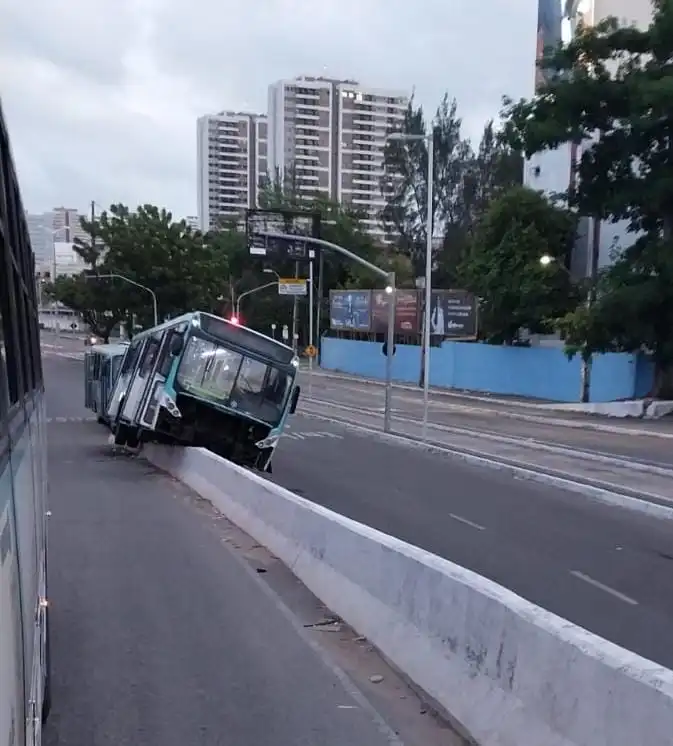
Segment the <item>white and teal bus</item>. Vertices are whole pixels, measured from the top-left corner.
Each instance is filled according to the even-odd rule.
[[[236,463],[263,471],[271,471],[271,458],[289,417],[296,409],[300,391],[297,381],[298,359],[291,348],[261,333],[208,313],[192,312],[137,334],[128,348],[108,404],[107,416],[115,435],[115,444],[136,448],[143,442],[150,441],[204,447]]]
[[[46,422],[39,335],[38,303],[36,295],[35,266],[4,118],[0,104],[0,746],[40,746],[42,735],[42,725],[48,713],[50,700],[47,592]]]

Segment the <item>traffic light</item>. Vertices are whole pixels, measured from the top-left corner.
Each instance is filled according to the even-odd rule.
[[[229,319],[230,323],[237,325],[239,324],[239,320],[237,316],[236,315],[232,315]]]

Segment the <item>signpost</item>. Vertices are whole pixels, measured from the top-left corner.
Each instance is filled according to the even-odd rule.
[[[321,214],[312,211],[294,210],[249,209],[246,213],[246,231],[249,251],[252,255],[274,257],[280,259],[288,259],[300,262],[309,262],[315,254],[315,248],[306,238],[319,238]]]
[[[306,279],[302,278],[280,278],[278,281],[278,294],[288,296],[306,296],[307,292],[306,283]]]

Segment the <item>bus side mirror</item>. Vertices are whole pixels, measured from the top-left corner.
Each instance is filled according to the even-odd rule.
[[[292,394],[292,398],[290,406],[290,414],[294,414],[296,411],[299,398],[300,394],[300,386],[297,386],[294,390]]]
[[[170,344],[170,352],[171,356],[176,357],[180,355],[183,349],[184,341],[183,336],[179,334],[175,334],[171,339]]]

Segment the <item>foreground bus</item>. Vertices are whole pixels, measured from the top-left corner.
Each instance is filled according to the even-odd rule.
[[[0,746],[40,746],[42,735],[42,723],[48,712],[50,699],[49,660],[46,591],[47,578],[46,473],[46,428],[34,262],[2,110],[0,104]]]
[[[143,442],[152,441],[204,447],[236,463],[270,472],[274,450],[287,422],[288,415],[295,411],[299,395],[297,383],[298,360],[291,348],[267,336],[208,313],[194,312],[145,331],[134,338],[126,354],[109,403],[107,414],[114,431],[116,444],[136,447]]]
[[[105,344],[95,344],[88,346],[84,356],[84,366],[85,388],[84,403],[86,408],[94,412],[97,416],[99,423],[109,425],[107,411],[114,384],[121,367],[122,362],[128,346],[127,342]]]

